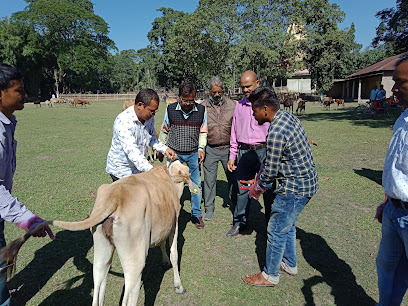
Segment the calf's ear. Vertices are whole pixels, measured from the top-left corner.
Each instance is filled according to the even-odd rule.
[[[192,194],[201,194],[200,189],[196,184],[191,181],[191,179],[188,180],[188,185],[189,189]]]

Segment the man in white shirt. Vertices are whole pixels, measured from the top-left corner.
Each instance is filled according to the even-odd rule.
[[[386,195],[386,199],[377,208],[376,217],[382,224],[382,237],[376,261],[377,267],[379,294],[380,301],[378,305],[400,305],[408,287],[408,198],[408,109],[406,109],[396,121],[393,129],[393,133],[387,153],[384,166],[382,182]],[[408,108],[408,52],[401,56],[396,65],[393,76],[394,84],[392,91],[398,99],[398,104],[405,108]]]
[[[136,97],[134,107],[130,107],[125,110],[116,117],[113,128],[113,135],[111,147],[108,154],[107,161],[106,172],[110,174],[113,181],[130,175],[148,171],[154,167],[148,161],[145,155],[149,146],[165,155],[168,159],[173,160],[177,159],[177,154],[157,139],[154,127],[154,118],[159,106],[159,98],[156,92],[151,89],[142,89]]]

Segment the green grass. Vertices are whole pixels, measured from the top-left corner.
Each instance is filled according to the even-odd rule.
[[[306,115],[299,116],[309,136],[318,143],[313,152],[319,175],[320,191],[305,208],[298,221],[297,247],[299,274],[294,277],[283,274],[277,288],[255,288],[244,284],[240,278],[246,274],[259,272],[264,263],[266,239],[263,208],[257,201],[252,202],[249,228],[245,234],[231,239],[224,236],[231,226],[232,214],[226,204],[226,177],[219,168],[215,216],[212,222],[206,222],[206,227],[198,232],[190,221],[190,201],[186,190],[181,200],[182,208],[179,223],[180,230],[179,237],[180,275],[187,292],[181,296],[175,293],[173,287],[173,271],[162,271],[160,249],[150,249],[144,272],[139,304],[160,305],[374,305],[378,295],[375,260],[381,235],[380,225],[373,220],[376,204],[383,200],[383,189],[380,184],[382,169],[387,148],[392,132],[391,127],[399,113],[395,113],[389,118],[378,118],[354,121],[353,109],[357,104],[351,103],[338,110],[323,111],[319,104],[306,103]],[[110,146],[113,122],[121,110],[123,101],[95,101],[87,108],[71,108],[65,104],[52,108],[27,105],[23,111],[15,113],[19,122],[16,134],[18,143],[17,164],[13,194],[44,219],[75,221],[83,219],[92,209],[94,200],[89,195],[89,189],[96,191],[99,185],[112,181],[105,171],[106,157]],[[69,232],[53,227],[57,239],[52,242],[48,239],[30,239],[21,249],[17,265],[17,274],[10,282],[10,286],[20,288],[15,299],[17,305],[91,305],[93,291],[92,268],[93,254],[92,237],[89,231]],[[121,297],[124,281],[120,262],[115,254],[105,294],[105,305],[117,305]],[[22,230],[8,223],[5,232],[9,242],[23,234]],[[166,105],[161,104],[155,126],[160,126]]]

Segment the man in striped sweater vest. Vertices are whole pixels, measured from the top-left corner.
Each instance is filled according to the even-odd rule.
[[[191,195],[191,219],[198,230],[204,228],[204,223],[202,218],[201,201],[201,177],[199,165],[204,161],[204,149],[206,145],[207,135],[207,115],[205,107],[195,102],[195,88],[192,83],[186,82],[179,85],[179,101],[171,104],[167,107],[159,138],[163,143],[167,142],[167,146],[175,151],[180,161],[188,166],[192,181],[200,187],[200,193]]]

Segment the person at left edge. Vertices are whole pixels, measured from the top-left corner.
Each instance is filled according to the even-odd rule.
[[[44,220],[31,211],[15,197],[11,194],[13,182],[13,178],[16,168],[16,152],[17,142],[14,137],[17,121],[13,111],[22,110],[27,97],[24,87],[23,76],[16,68],[0,62],[0,247],[3,248],[6,244],[4,233],[4,220],[15,224],[28,232],[44,221]],[[7,273],[0,273],[0,305],[5,306],[10,304],[11,300],[9,292],[6,286]],[[36,232],[33,236],[40,237],[44,237],[48,234],[51,239],[54,240],[54,235],[49,227],[45,226]],[[0,268],[4,268],[5,264],[1,258]]]

